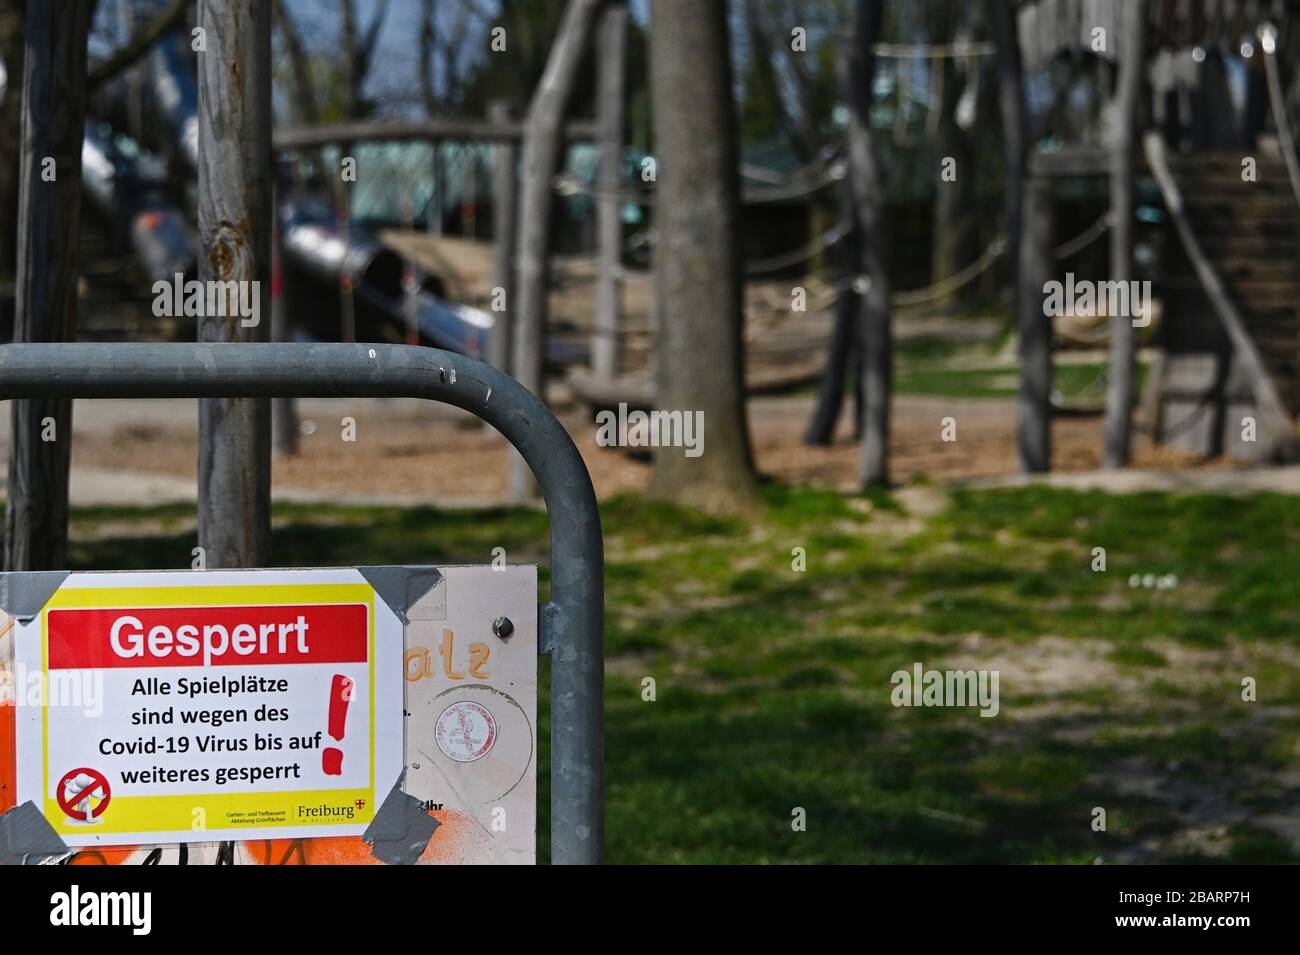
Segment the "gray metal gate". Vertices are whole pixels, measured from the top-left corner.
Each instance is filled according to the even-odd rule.
[[[551,844],[554,863],[599,863],[603,852],[603,540],[594,489],[582,458],[562,425],[542,402],[512,378],[481,362],[445,351],[422,347],[356,344],[261,344],[229,343],[127,344],[0,344],[0,400],[29,398],[410,397],[437,400],[469,411],[498,429],[528,462],[541,487],[551,525],[551,598],[539,614],[539,649],[552,657],[551,708]]]

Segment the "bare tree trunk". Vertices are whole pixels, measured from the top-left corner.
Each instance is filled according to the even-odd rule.
[[[549,226],[552,207],[552,180],[560,160],[562,144],[561,125],[583,52],[587,48],[596,13],[603,0],[569,0],[544,72],[528,110],[523,141],[523,187],[520,205],[514,333],[514,377],[526,388],[544,399],[544,367]],[[508,491],[513,500],[527,499],[536,492],[530,471],[519,455],[513,454]]]
[[[1047,472],[1050,468],[1051,449],[1052,323],[1043,313],[1042,296],[1044,286],[1052,274],[1053,214],[1050,181],[1041,177],[1030,180],[1024,212],[1027,231],[1020,246],[1017,301],[1018,313],[1018,357],[1020,368],[1017,426],[1017,446],[1021,469],[1026,472]]]
[[[700,455],[688,458],[683,447],[660,447],[655,453],[651,492],[710,510],[738,509],[748,504],[755,488],[744,396],[737,125],[733,101],[725,0],[656,0],[652,3],[651,72],[657,163],[657,408],[687,417],[702,412],[705,438]]]
[[[16,245],[19,198],[22,108],[22,63],[24,56],[24,14],[25,0],[0,0],[0,52],[7,70],[6,91],[0,102],[0,276],[12,278],[16,265]]]
[[[434,61],[437,42],[437,13],[434,0],[421,0],[419,50],[420,48],[420,86],[426,112],[431,116],[436,115],[441,106],[434,87]]]
[[[1026,154],[1026,125],[1021,63],[1013,0],[990,0],[990,22],[998,55],[999,85],[999,103],[1003,133],[1004,175],[1004,213],[1007,242],[1006,259],[1013,271],[1018,268],[1024,194]],[[1012,281],[1013,299],[1018,293],[1016,283]],[[1019,314],[1013,303],[1012,313]]]
[[[514,313],[515,282],[514,277],[517,218],[518,152],[516,143],[509,138],[493,143],[494,286],[502,290],[504,309],[495,312],[490,348],[490,362],[494,367],[508,372],[511,366],[512,317]],[[495,124],[508,124],[512,118],[509,104],[500,101],[492,104],[489,110],[489,120]]]
[[[26,52],[22,77],[22,125],[14,340],[20,342],[71,341],[76,327],[78,271],[76,255],[81,191],[81,152],[85,121],[87,40],[95,0],[29,0],[25,24]],[[6,521],[6,569],[11,570],[59,569],[67,563],[68,480],[71,444],[71,401],[67,399],[27,399],[13,401]]]
[[[1020,358],[1020,387],[1018,407],[1018,450],[1021,468],[1026,471],[1048,471],[1050,464],[1051,327],[1042,314],[1042,283],[1050,269],[1050,262],[1043,264],[1042,256],[1050,256],[1051,228],[1050,194],[1045,183],[1037,183],[1034,220],[1027,248],[1022,248],[1022,221],[1025,211],[1027,133],[1022,71],[1014,7],[1010,0],[990,0],[990,21],[998,53],[1000,106],[1003,124],[1007,259],[1014,271],[1012,312],[1017,318]]]
[[[854,375],[855,421],[855,437],[860,437],[862,383],[861,330],[858,326],[860,304],[856,278],[860,270],[860,245],[851,177],[847,175],[839,191],[841,220],[849,224],[848,232],[839,244],[841,266],[835,316],[831,334],[826,344],[826,357],[813,416],[803,441],[810,446],[831,446],[844,401],[846,376],[851,370]],[[848,102],[853,96],[853,85],[858,79],[851,68],[854,61],[845,40],[836,59],[837,77],[844,101]],[[757,9],[752,3],[747,9]]]
[[[624,126],[624,97],[628,11],[623,5],[608,7],[603,17],[598,38],[599,73],[598,78],[598,121],[600,129],[600,163],[598,209],[599,264],[596,310],[592,346],[592,370],[597,377],[612,379],[617,375],[621,320],[622,227],[618,192],[621,188],[621,174]]]
[[[746,39],[749,45],[749,74],[746,82],[752,82],[755,97],[772,110],[777,130],[784,135],[800,164],[807,164],[821,156],[826,145],[818,122],[824,107],[817,98],[820,87],[814,80],[816,65],[809,69],[807,54],[793,50],[789,35],[778,29],[772,29],[772,18],[765,14],[764,6],[779,22],[783,20],[780,6],[758,0],[743,0]],[[808,198],[808,222],[810,236],[821,236],[838,221],[836,200],[819,191]],[[809,273],[820,273],[829,267],[829,249],[819,249],[807,260]],[[792,86],[796,100],[794,110],[788,107],[783,89]],[[785,10],[798,9],[787,3]]]
[[[856,354],[859,339],[855,327],[860,309],[852,278],[857,272],[859,255],[856,228],[851,228],[840,244],[842,266],[833,327],[826,346],[826,356],[813,417],[805,434],[804,443],[811,446],[831,446],[844,401],[846,376],[850,368],[850,357]],[[842,190],[842,216],[847,222],[854,218],[850,187],[846,181]],[[860,366],[859,360],[852,363],[855,373]]]
[[[743,9],[746,31],[752,58],[752,78],[758,95],[773,112],[777,128],[784,134],[796,156],[804,163],[810,162],[818,153],[821,143],[816,141],[816,124],[808,120],[813,112],[807,108],[811,105],[806,99],[800,105],[804,110],[800,117],[793,116],[786,106],[775,60],[775,52],[769,30],[770,21],[765,22],[762,0],[743,0]],[[799,72],[799,55],[785,58],[789,38],[776,31],[786,65],[795,76],[800,94],[806,92],[807,81]]]
[[[345,75],[344,84],[345,104],[344,108],[347,118],[357,119],[360,111],[361,87],[365,77],[361,73],[358,30],[354,0],[340,0],[340,26],[339,41],[343,58]],[[345,148],[345,154],[351,152]]]
[[[1123,9],[1118,86],[1115,104],[1111,175],[1110,179],[1112,223],[1110,254],[1110,280],[1127,283],[1132,277],[1132,266],[1137,117],[1143,72],[1146,7],[1144,0],[1131,0]],[[1111,317],[1110,359],[1104,443],[1104,466],[1112,469],[1127,466],[1130,457],[1132,408],[1135,397],[1135,333],[1132,321],[1134,315],[1118,314]]]
[[[853,40],[849,55],[848,143],[849,165],[848,176],[853,199],[855,223],[859,238],[857,272],[867,285],[858,296],[863,348],[861,374],[863,393],[864,428],[859,480],[863,488],[888,483],[888,453],[892,375],[892,335],[889,299],[890,290],[885,258],[889,237],[884,215],[883,185],[873,149],[869,117],[874,59],[872,45],[878,40],[884,5],[883,0],[858,0]]]
[[[257,283],[258,324],[245,325],[227,292],[226,317],[208,315],[198,319],[198,341],[267,341],[271,308],[272,155],[271,150],[271,5],[255,0],[199,0],[199,26],[204,30],[207,49],[198,55],[200,279],[206,281]],[[246,399],[203,399],[199,401],[198,534],[209,567],[264,566],[270,561],[270,400]]]
[[[942,74],[942,90],[937,121],[936,144],[941,163],[953,159],[954,180],[939,180],[935,205],[933,253],[931,279],[935,284],[946,280],[971,263],[977,254],[978,212],[975,201],[978,163],[973,132],[959,125],[957,111],[979,68],[979,59],[960,64],[954,58],[945,58],[939,63]],[[970,42],[976,31],[980,7],[970,3],[957,14],[958,22],[953,34],[954,43]],[[970,299],[970,288],[955,290],[938,298],[935,307],[957,308]]]

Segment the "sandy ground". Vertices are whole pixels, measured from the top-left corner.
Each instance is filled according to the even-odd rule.
[[[372,399],[330,399],[299,402],[304,433],[299,456],[275,461],[273,485],[278,500],[475,505],[504,501],[508,451],[503,440],[464,412],[415,401]],[[74,410],[73,501],[79,504],[144,504],[194,500],[197,413],[194,401],[82,400]],[[891,445],[893,480],[904,485],[921,478],[943,484],[1016,484],[1026,480],[1016,473],[1012,400],[905,396],[895,399]],[[1119,491],[1164,488],[1219,490],[1277,489],[1300,494],[1300,468],[1245,470],[1220,462],[1200,463],[1181,453],[1138,440],[1133,471],[1100,474],[1101,418],[1061,417],[1053,427],[1053,475],[1034,479],[1067,486],[1098,487]],[[750,418],[759,470],[784,482],[847,490],[853,488],[859,450],[844,419],[832,448],[807,448],[800,441],[811,412],[810,397],[768,397],[751,401]],[[650,474],[649,460],[595,445],[595,426],[575,412],[563,416],[588,465],[600,497],[644,488]],[[941,418],[956,418],[957,441],[941,441]],[[0,452],[7,454],[9,415],[0,416]],[[356,441],[343,441],[344,418],[355,418]]]

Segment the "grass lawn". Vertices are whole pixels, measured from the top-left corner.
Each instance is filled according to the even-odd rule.
[[[897,350],[898,360],[894,386],[898,394],[971,398],[1014,398],[1018,392],[1019,380],[1016,366],[999,360],[998,355],[1006,341],[1005,336],[985,344],[956,343],[946,338],[925,337],[900,343]],[[1058,360],[1053,367],[1053,390],[1066,400],[1081,398],[1099,401],[1105,396],[1105,362],[1080,363]],[[1140,388],[1146,372],[1146,365],[1139,362],[1137,383]]]
[[[955,368],[933,363],[899,364],[896,386],[899,394],[978,398],[1011,398],[1017,395],[1019,384],[1018,371],[1015,367]],[[1104,364],[1072,364],[1058,363],[1054,368],[1053,389],[1065,399],[1085,396],[1099,402],[1105,394]],[[1137,384],[1139,390],[1145,377],[1146,365],[1139,365]]]
[[[751,521],[720,520],[631,496],[604,505],[607,554],[607,857],[612,862],[889,862],[1296,861],[1300,840],[1300,646],[1299,501],[1274,494],[1240,498],[1154,494],[1123,496],[1035,488],[954,493],[918,486],[869,498],[769,487],[765,513]],[[277,565],[490,561],[492,547],[503,546],[512,562],[542,562],[545,592],[546,518],[538,512],[504,509],[454,511],[278,506],[274,546]],[[194,542],[190,507],[152,509],[84,509],[73,513],[73,567],[107,569],[188,567]],[[918,663],[933,668],[994,669],[1000,673],[1000,713],[983,719],[975,709],[893,707],[890,674]],[[545,805],[548,723],[543,713],[540,777]],[[1093,547],[1106,548],[1107,572],[1092,571]],[[1242,702],[1245,677],[1255,679],[1259,702]],[[1107,832],[1093,832],[1094,806],[1106,809]],[[806,549],[807,571],[792,570],[794,547]],[[794,807],[806,810],[806,832],[792,831]],[[656,701],[642,701],[643,678],[656,680]],[[1164,588],[1141,586],[1144,574],[1164,579]]]

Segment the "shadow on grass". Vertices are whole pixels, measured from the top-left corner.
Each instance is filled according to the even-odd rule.
[[[1300,608],[1293,560],[1299,536],[1294,498],[1098,494],[1035,488],[956,493],[949,507],[901,533],[886,523],[906,514],[888,494],[857,499],[772,485],[763,489],[768,512],[750,521],[727,520],[626,496],[602,504],[607,550],[607,858],[620,862],[937,862],[1294,861],[1292,847],[1280,834],[1298,794],[1290,781],[1300,730],[1300,684],[1285,656]],[[274,561],[278,567],[415,562],[488,562],[501,546],[512,563],[547,561],[547,517],[538,511],[307,507],[275,508]],[[1106,681],[1030,691],[1005,675],[1000,717],[984,720],[972,709],[894,709],[889,676],[918,662],[935,668],[954,655],[1045,666],[1042,639],[1099,648]],[[104,569],[188,567],[195,542],[189,508],[79,510],[74,516],[73,567]],[[548,805],[548,665],[540,667],[539,799]],[[1271,706],[1243,707],[1236,685],[1245,671],[1266,687]],[[1180,586],[1160,593],[1128,586],[1130,574],[1177,574]],[[1095,546],[1107,548],[1108,572],[1090,570]],[[792,569],[796,545],[807,549],[807,572]],[[1189,667],[1214,678],[1205,686],[1185,681]],[[1091,828],[1097,807],[1107,810],[1107,832]],[[546,858],[546,808],[542,808],[538,850]],[[807,815],[805,832],[791,827],[799,808]],[[654,702],[644,699],[646,677],[655,680]]]

